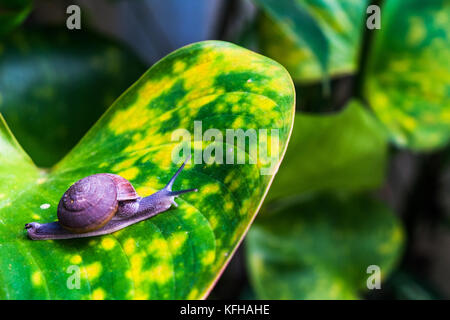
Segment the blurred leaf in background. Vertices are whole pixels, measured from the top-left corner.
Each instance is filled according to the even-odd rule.
[[[132,53],[109,39],[84,31],[72,32],[66,29],[50,29],[16,31],[1,42],[3,49],[0,55],[0,110],[17,139],[38,166],[49,167],[54,164],[66,154],[119,95],[143,74],[145,67]]]
[[[384,180],[387,160],[387,141],[386,136],[376,119],[358,102],[354,100],[343,110],[335,114],[308,114],[300,113],[296,115],[295,124],[290,143],[286,155],[268,195],[269,200],[298,195],[307,192],[330,190],[355,191],[374,189],[380,186]]]
[[[366,196],[338,196],[334,194],[321,194],[311,197],[302,197],[292,201],[278,202],[270,213],[261,215],[250,231],[247,238],[247,256],[251,281],[258,297],[262,299],[353,299],[360,298],[363,291],[367,289],[366,285],[369,275],[367,268],[371,265],[380,266],[382,281],[388,276],[395,266],[401,254],[404,235],[401,226],[390,210],[383,204]]]
[[[0,0],[0,36],[1,36],[9,32],[19,25],[24,21],[31,11],[33,4],[32,0]]]
[[[324,70],[331,76],[354,73],[358,68],[358,62],[361,39],[363,34],[364,18],[368,0],[296,0],[276,1],[254,0],[260,5],[266,14],[259,18],[259,40],[261,52],[266,55],[278,61],[286,67],[295,81],[301,83],[321,80],[324,76]],[[284,15],[289,15],[290,20],[285,20]],[[283,7],[279,3],[286,3]]]
[[[330,76],[338,76],[344,74],[354,74],[364,68],[362,94],[389,131],[393,142],[397,145],[419,151],[429,151],[446,145],[450,137],[450,65],[448,61],[450,57],[450,32],[448,28],[450,17],[450,0],[411,1],[401,0],[391,0],[382,2],[382,29],[373,31],[373,42],[368,48],[367,66],[359,66],[360,49],[363,41],[368,41],[370,37],[363,38],[368,1],[346,0],[339,1],[329,0],[295,0],[290,2],[292,8],[302,8],[308,12],[325,37],[327,48],[323,48],[329,55],[328,68]],[[262,53],[275,59],[286,66],[297,83],[311,82],[319,81],[323,75],[321,65],[315,53],[318,47],[317,41],[302,37],[303,33],[293,23],[289,24],[282,20],[283,14],[271,15],[267,5],[260,5],[265,14],[259,21],[259,42]],[[301,15],[292,14],[291,19],[300,19]],[[261,0],[255,3],[266,2]],[[285,7],[280,9],[289,10]]]
[[[258,211],[274,175],[261,175],[262,164],[250,164],[247,158],[245,164],[188,164],[174,185],[175,190],[197,187],[200,192],[184,195],[177,200],[178,207],[107,236],[61,241],[30,241],[23,230],[24,224],[33,221],[44,223],[56,220],[56,209],[62,193],[77,180],[89,175],[102,172],[116,173],[129,180],[142,196],[152,194],[166,184],[179,165],[173,163],[172,153],[179,142],[173,140],[173,132],[181,127],[194,133],[194,120],[202,122],[203,130],[215,128],[225,137],[227,128],[239,129],[262,128],[279,130],[275,169],[279,166],[285,152],[293,124],[295,107],[295,90],[289,74],[281,65],[267,58],[232,44],[218,41],[205,41],[184,47],[170,54],[151,67],[134,85],[121,95],[67,156],[49,171],[39,170],[19,146],[4,122],[0,121],[0,180],[7,180],[7,184],[0,184],[0,257],[0,299],[200,299],[206,297],[235,251]],[[80,267],[80,290],[72,290],[67,286],[68,268],[74,265]],[[86,65],[81,61],[76,64],[69,64],[74,75]],[[221,146],[236,153],[239,145],[234,141]],[[101,49],[101,55],[87,59],[91,64],[104,57]],[[80,106],[88,101],[89,95],[77,99]],[[121,77],[113,64],[111,77]],[[56,54],[52,57],[55,61],[69,59]],[[83,78],[75,77],[75,81],[87,81]],[[45,130],[51,132],[50,122]]]
[[[380,266],[384,280],[401,256],[404,238],[402,226],[392,211],[381,203],[362,193],[380,188],[385,178],[388,156],[388,138],[384,128],[363,104],[352,99],[340,112],[331,114],[318,114],[298,113],[291,141],[286,156],[272,187],[262,213],[256,221],[249,234],[246,248],[249,274],[258,298],[279,299],[348,299],[361,298],[368,278],[367,267],[373,264]],[[298,0],[290,3],[308,11],[325,37],[329,54],[328,71],[331,76],[354,75],[360,71],[359,61],[362,45],[368,1],[330,1]],[[320,81],[325,75],[318,60],[309,46],[293,39],[276,17],[267,13],[267,9],[263,7],[264,14],[259,20],[260,47],[262,52],[276,59],[286,66],[298,84]]]
[[[382,29],[376,32],[372,49],[369,54],[369,63],[364,90],[364,94],[377,115],[389,130],[393,141],[399,146],[411,148],[418,151],[429,151],[443,146],[449,141],[450,133],[450,0],[445,0],[387,0],[382,8]]]

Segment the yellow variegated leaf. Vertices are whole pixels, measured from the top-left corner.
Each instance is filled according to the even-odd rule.
[[[225,42],[208,41],[189,45],[174,52],[158,62],[116,101],[70,153],[49,172],[39,172],[19,149],[5,124],[0,131],[0,177],[2,181],[9,180],[15,187],[0,185],[0,297],[12,299],[197,299],[206,297],[255,217],[273,178],[273,171],[263,175],[263,168],[277,169],[285,152],[293,124],[295,92],[287,71],[276,62],[247,50]],[[193,147],[194,161],[187,165],[174,186],[174,190],[197,187],[199,192],[184,195],[177,199],[179,206],[148,220],[136,224],[108,236],[73,240],[47,241],[32,241],[26,238],[24,224],[34,220],[42,223],[55,221],[58,201],[66,189],[77,180],[91,174],[106,172],[116,173],[130,180],[140,195],[146,196],[163,187],[181,163],[172,159],[172,154],[179,143],[172,138],[177,129],[185,129],[192,134],[189,144]],[[258,134],[258,141],[250,140],[243,148],[235,140],[222,143],[218,140],[208,143],[194,140],[194,130],[201,122],[202,132],[215,128],[225,137],[228,129],[254,129]],[[206,164],[197,154],[212,144],[229,152],[244,150],[245,163]],[[272,152],[267,162],[259,155],[255,164],[250,163],[253,147],[263,140]],[[270,131],[270,139],[260,139],[265,134],[261,129]],[[77,271],[80,278],[79,289],[75,288]]]
[[[378,117],[384,124],[388,130],[392,139],[397,145],[421,151],[431,150],[444,146],[450,139],[450,39],[450,1],[446,0],[412,1],[388,0],[383,7],[382,28],[376,32],[373,49],[371,53],[364,93]]]

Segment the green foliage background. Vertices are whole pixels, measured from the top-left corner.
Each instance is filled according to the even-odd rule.
[[[262,12],[258,17],[256,41],[262,53],[277,60],[287,67],[294,79],[299,96],[314,83],[327,83],[329,78],[354,76],[358,82],[353,95],[354,99],[336,113],[329,114],[298,112],[291,143],[284,161],[271,189],[262,212],[248,236],[246,249],[250,279],[258,297],[272,299],[352,299],[362,297],[366,291],[367,267],[372,264],[379,265],[384,281],[401,260],[405,239],[402,223],[392,211],[375,200],[373,192],[383,186],[389,160],[388,144],[418,152],[438,151],[448,145],[450,130],[448,114],[450,110],[450,66],[447,62],[450,52],[450,2],[445,0],[419,1],[389,0],[376,2],[381,8],[381,30],[365,31],[366,10],[370,2],[346,0],[339,1],[315,0],[275,1],[255,0]],[[408,287],[412,280],[404,277],[400,286]],[[309,109],[314,112],[315,99],[311,99]],[[317,35],[309,38],[305,34]]]
[[[31,0],[0,1],[0,220],[0,299],[198,299],[207,297],[246,233],[245,258],[252,297],[267,299],[358,299],[367,297],[368,266],[379,265],[383,282],[402,288],[398,298],[434,298],[414,277],[397,271],[409,242],[403,222],[398,213],[381,199],[380,190],[386,186],[388,169],[394,155],[401,149],[427,155],[445,151],[450,140],[450,0],[395,0],[375,1],[381,8],[381,30],[366,30],[368,0],[253,0],[258,10],[251,29],[260,55],[227,42],[207,41],[180,48],[149,68],[129,50],[116,41],[92,32],[69,33],[59,28],[31,28],[21,25],[34,8]],[[171,162],[171,133],[179,127],[193,131],[193,121],[203,120],[203,131],[216,127],[224,134],[226,129],[274,128],[280,130],[279,153],[275,154],[277,173],[262,177],[259,171],[264,164],[223,166],[203,164],[187,166],[175,188],[199,187],[199,193],[182,196],[176,209],[109,236],[86,240],[30,242],[21,226],[30,221],[48,222],[55,220],[57,204],[62,193],[75,181],[94,172],[113,172],[128,178],[143,196],[154,192],[165,184],[178,165]],[[357,84],[344,105],[330,113],[321,113],[320,102],[339,93],[331,84],[347,76]],[[67,290],[65,269],[72,264],[81,267],[81,290]],[[227,152],[238,145],[192,143],[193,150],[214,146]],[[304,97],[308,96],[308,113],[301,109]],[[50,210],[42,209],[41,204],[50,204]],[[320,87],[318,97],[311,87]],[[295,90],[298,95],[295,113]]]

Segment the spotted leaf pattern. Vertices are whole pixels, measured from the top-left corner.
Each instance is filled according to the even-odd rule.
[[[392,141],[397,145],[419,151],[427,151],[442,147],[447,144],[450,138],[450,66],[448,62],[450,57],[450,1],[446,0],[415,1],[391,0],[385,2],[383,9],[382,28],[375,35],[373,49],[370,56],[364,93],[372,108],[388,130]]]
[[[0,186],[0,297],[14,299],[197,299],[206,297],[248,229],[262,202],[273,178],[273,174],[262,175],[260,170],[268,164],[258,158],[255,164],[249,162],[251,143],[247,144],[244,151],[246,162],[242,164],[195,163],[191,160],[174,185],[174,190],[197,187],[199,192],[183,195],[177,199],[178,207],[110,235],[93,238],[58,241],[30,241],[22,227],[29,221],[48,222],[55,220],[57,203],[65,190],[77,180],[91,174],[106,172],[118,174],[131,181],[140,195],[145,196],[163,187],[181,163],[172,161],[172,152],[179,142],[172,140],[172,132],[182,128],[194,133],[194,121],[201,121],[203,131],[214,128],[226,136],[226,129],[258,129],[278,130],[276,149],[274,173],[278,167],[284,155],[294,121],[295,92],[291,78],[285,69],[272,60],[232,44],[218,41],[206,41],[184,47],[170,54],[154,65],[132,86],[122,94],[65,158],[50,170],[38,170],[20,148],[4,122],[1,127],[0,178],[12,182]],[[216,141],[200,143],[193,138],[189,141],[194,153],[205,149],[208,145],[216,144],[226,152],[237,151],[239,144]],[[276,137],[271,135],[266,144],[273,146],[272,139]]]

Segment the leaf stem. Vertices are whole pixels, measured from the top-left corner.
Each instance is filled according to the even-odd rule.
[[[359,98],[362,101],[367,105],[367,101],[365,99],[363,94],[364,82],[367,70],[367,66],[370,52],[373,46],[373,41],[375,33],[381,31],[376,29],[372,30],[368,29],[364,22],[362,33],[362,44],[361,44],[358,62],[358,71],[356,75],[356,80],[355,97]],[[373,0],[369,1],[369,5],[377,5],[382,8],[384,0]],[[383,15],[380,16],[383,17]]]

